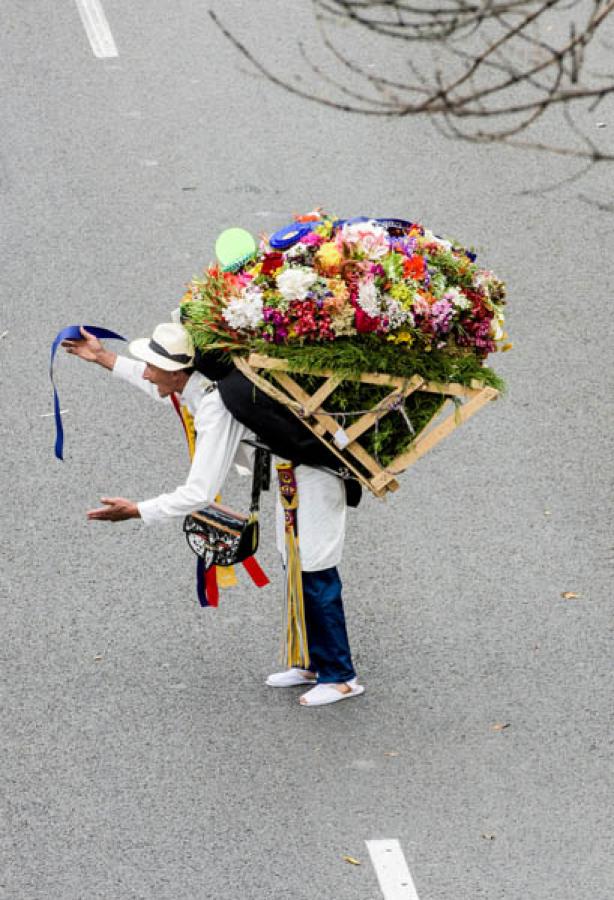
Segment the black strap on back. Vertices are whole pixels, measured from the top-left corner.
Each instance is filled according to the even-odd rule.
[[[268,490],[270,486],[271,468],[271,454],[270,450],[266,445],[250,440],[245,440],[241,443],[249,444],[255,448],[253,467],[252,487],[250,509],[250,515],[259,513],[260,495],[263,490]]]

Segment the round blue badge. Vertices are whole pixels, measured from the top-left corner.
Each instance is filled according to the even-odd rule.
[[[288,249],[313,230],[316,225],[321,224],[321,222],[318,221],[314,222],[294,222],[274,233],[269,240],[269,245],[276,250],[284,250]]]

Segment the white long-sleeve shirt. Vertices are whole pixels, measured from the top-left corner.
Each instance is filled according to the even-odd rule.
[[[253,439],[253,433],[234,418],[224,405],[217,389],[211,390],[211,381],[195,371],[190,377],[178,401],[192,413],[196,434],[195,452],[186,482],[172,491],[137,504],[143,522],[147,525],[184,516],[212,501],[220,491],[233,463],[244,470],[251,467],[251,451],[241,444],[242,439]],[[341,480],[328,472],[301,465],[295,469],[299,497],[298,516],[298,530],[302,567],[304,571],[315,571],[335,566],[341,561],[345,532],[346,507],[344,486]],[[141,389],[153,399],[172,405],[169,398],[161,398],[155,385],[143,379],[145,363],[118,356],[112,374]],[[283,511],[277,494],[276,531],[278,549],[283,556],[285,548]]]

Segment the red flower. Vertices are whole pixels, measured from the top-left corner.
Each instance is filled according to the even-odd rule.
[[[365,311],[358,307],[355,310],[355,327],[359,333],[370,333],[378,330],[381,323],[380,317],[370,317]]]
[[[261,269],[262,275],[270,275],[282,266],[284,261],[283,254],[278,252],[266,254],[266,255],[262,263]]]
[[[424,278],[426,270],[426,263],[424,258],[420,256],[413,256],[413,257],[405,259],[403,265],[405,278],[410,277],[417,280],[421,280]]]

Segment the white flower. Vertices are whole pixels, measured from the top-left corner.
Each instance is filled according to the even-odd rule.
[[[437,237],[430,229],[424,229],[424,238],[428,243],[432,243],[437,244],[449,252],[453,246],[451,242],[445,239]]]
[[[380,314],[380,298],[373,279],[364,280],[360,285],[358,295],[358,302],[361,308],[370,316],[375,317]]]
[[[395,299],[386,294],[383,299],[384,303],[384,310],[389,322],[390,329],[396,329],[404,325],[414,326],[415,321],[411,311],[404,309],[402,305]]]
[[[496,310],[490,326],[490,333],[494,341],[498,341],[502,340],[504,336],[504,329],[505,319],[503,314],[498,310]]]
[[[450,301],[457,309],[464,310],[471,308],[472,304],[471,302],[462,291],[455,287],[449,287],[443,295],[443,299]]]
[[[224,320],[234,329],[240,330],[255,329],[263,322],[263,305],[262,294],[259,288],[254,286],[249,286],[242,291],[240,296],[232,298],[222,313]]]
[[[284,299],[288,301],[295,300],[304,300],[310,288],[317,278],[317,274],[312,270],[302,267],[296,267],[284,270],[281,274],[277,276],[277,286]]]
[[[305,245],[300,242],[298,242],[290,248],[284,252],[284,254],[286,261],[290,261],[299,257],[305,255],[309,248]]]

